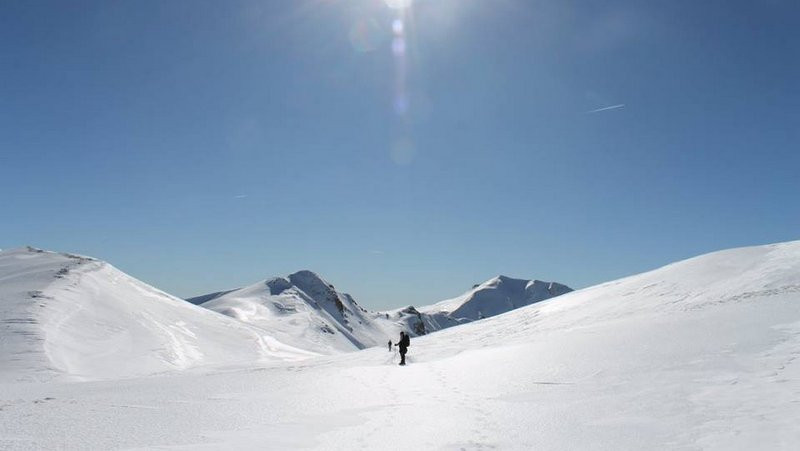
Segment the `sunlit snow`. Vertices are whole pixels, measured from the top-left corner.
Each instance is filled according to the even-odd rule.
[[[794,449],[800,437],[800,241],[713,253],[564,295],[495,316],[412,339],[408,367],[397,367],[397,355],[383,347],[320,357],[263,337],[260,329],[176,299],[138,282],[102,263],[75,256],[20,250],[0,253],[0,344],[0,449],[214,448],[218,449]]]

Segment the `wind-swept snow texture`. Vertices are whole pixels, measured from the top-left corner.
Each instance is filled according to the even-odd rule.
[[[0,252],[0,380],[29,379],[44,380],[59,375],[92,379],[136,376],[203,365],[304,358],[312,354],[283,345],[267,334],[164,293],[121,272],[109,264],[89,257],[49,252],[31,248]]]
[[[489,318],[413,339],[407,367],[397,367],[397,356],[381,348],[314,358],[291,364],[282,362],[234,367],[208,367],[176,374],[117,381],[0,384],[0,448],[18,449],[55,448],[82,449],[140,448],[261,449],[459,449],[613,450],[628,449],[795,450],[800,442],[800,258],[800,241],[718,252],[568,294]]]

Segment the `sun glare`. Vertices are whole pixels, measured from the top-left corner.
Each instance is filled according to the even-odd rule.
[[[384,0],[387,6],[388,6],[393,9],[405,9],[411,6],[413,0]]]

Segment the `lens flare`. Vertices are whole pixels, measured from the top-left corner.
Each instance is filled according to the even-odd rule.
[[[392,45],[392,50],[395,55],[399,56],[405,54],[406,50],[406,46],[405,41],[404,39],[398,37],[393,40]]]
[[[399,166],[411,165],[416,156],[416,146],[411,138],[410,109],[408,90],[409,73],[408,68],[409,61],[407,28],[406,20],[411,17],[410,9],[414,0],[384,0],[387,6],[395,10],[391,26],[392,37],[391,46],[395,69],[395,80],[392,106],[397,118],[397,134],[390,148],[390,156],[393,162]]]
[[[414,0],[384,0],[385,4],[389,7],[393,9],[399,9],[397,10],[405,9],[409,8],[412,4]]]
[[[402,20],[403,19],[396,18],[392,23],[392,29],[395,36],[398,36],[403,35],[404,31],[404,24]]]
[[[408,111],[409,104],[408,99],[405,93],[397,93],[395,97],[394,104],[394,108],[396,113],[401,116],[404,116]]]
[[[398,13],[398,16],[392,22],[392,31],[394,36],[392,40],[391,47],[395,63],[395,80],[394,109],[396,114],[402,118],[406,116],[409,108],[407,93],[407,58],[406,54],[407,50],[407,43],[405,33],[405,23],[402,14]]]

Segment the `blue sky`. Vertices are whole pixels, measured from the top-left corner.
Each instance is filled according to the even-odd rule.
[[[391,9],[381,0],[47,2],[11,0],[0,5],[0,249],[27,245],[96,256],[172,294],[187,296],[231,288],[308,267],[373,309],[424,304],[456,295],[496,274],[558,281],[581,288],[709,251],[800,238],[800,29],[800,4],[794,1],[645,1],[417,0],[404,10]]]

